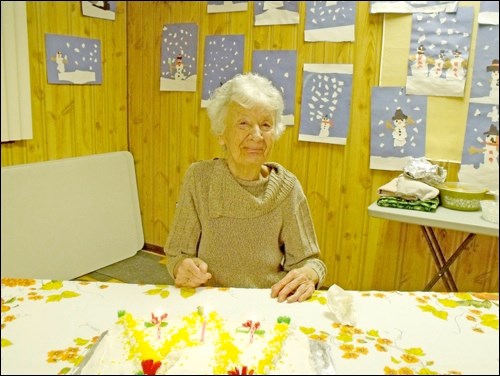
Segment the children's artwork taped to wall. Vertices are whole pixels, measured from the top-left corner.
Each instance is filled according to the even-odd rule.
[[[415,12],[424,13],[450,12],[452,13],[456,12],[458,5],[458,1],[370,1],[370,13],[417,13]]]
[[[294,112],[295,108],[295,94],[296,74],[297,50],[270,50],[264,51],[253,51],[252,66],[252,71],[270,79],[274,85],[282,92],[285,104],[282,118],[285,125],[295,125],[295,120]]]
[[[470,103],[485,103],[498,104],[499,100],[499,25],[482,25],[478,25],[473,73],[471,86]]]
[[[411,158],[425,157],[427,100],[426,96],[406,95],[403,87],[372,87],[371,116],[371,129],[370,168],[381,170],[403,170]]]
[[[206,107],[211,96],[214,90],[236,75],[243,72],[244,50],[244,35],[216,35],[205,37],[204,69],[203,76],[203,85],[201,107]]]
[[[45,34],[47,76],[49,84],[102,84],[102,71],[101,44],[100,40],[94,39],[63,35],[49,34]]]
[[[82,14],[89,17],[99,18],[109,20],[115,20],[116,6],[116,1],[81,1],[82,9]]]
[[[298,1],[256,1],[254,4],[254,26],[265,25],[294,24],[299,24],[299,18]]]
[[[356,1],[310,1],[306,2],[306,18],[304,36],[304,41],[318,41],[337,42],[354,41],[355,33]]]
[[[480,8],[478,16],[478,23],[485,25],[499,25],[499,3],[495,1],[496,2],[486,1],[480,1]]]
[[[198,38],[198,26],[195,24],[170,24],[163,27],[162,35],[161,58],[161,64],[160,91],[196,91],[197,79],[197,70],[198,60],[197,56]]]
[[[350,117],[350,113],[352,98],[352,84],[353,64],[304,64],[302,91],[301,112],[299,140],[304,141],[346,145]]]
[[[459,174],[459,181],[475,184],[479,184],[492,190],[499,190],[499,112],[498,103],[494,104],[470,103],[469,109],[462,155],[462,159]]]
[[[443,13],[427,14],[417,13],[413,14],[412,27],[406,86],[406,94],[438,96],[463,97],[470,54],[471,35],[472,31],[474,11],[474,7],[459,7],[456,13]]]
[[[248,7],[248,1],[207,1],[207,13],[217,13],[234,12],[247,11]]]

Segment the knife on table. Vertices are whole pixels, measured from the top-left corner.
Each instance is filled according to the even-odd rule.
[[[310,359],[318,375],[335,375],[336,373],[333,360],[331,356],[331,349],[328,343],[321,340],[317,340],[309,338],[310,352]]]
[[[107,334],[108,330],[105,331],[101,333],[101,334],[95,343],[87,352],[82,360],[78,365],[77,368],[70,374],[76,375],[80,375],[83,369],[88,362],[92,357],[102,340]]]

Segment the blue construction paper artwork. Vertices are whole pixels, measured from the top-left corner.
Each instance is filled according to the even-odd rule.
[[[299,24],[299,18],[298,1],[256,1],[254,4],[254,25],[258,26],[261,25]]]
[[[45,34],[46,54],[46,63],[48,82],[50,84],[102,84],[102,71],[101,44],[100,40],[94,39],[77,37],[65,35]]]
[[[415,13],[412,17],[412,31],[408,63],[408,70],[406,86],[406,93],[419,95],[438,96],[463,97],[465,86],[469,60],[471,37],[474,13],[474,7],[459,7],[456,13],[447,13],[429,14]]]
[[[455,13],[458,7],[458,1],[370,1],[370,13],[431,13],[446,12]]]
[[[372,87],[371,114],[370,168],[381,170],[403,170],[411,158],[425,157],[426,127],[427,97],[415,95],[406,95],[404,87]]]
[[[355,37],[355,29],[356,1],[310,1],[306,2],[306,19],[304,37],[304,41],[320,41],[335,42],[354,41]]]
[[[498,104],[470,103],[469,108],[464,142],[460,170],[458,175],[461,182],[467,182],[473,184],[479,184],[492,190],[499,190],[499,119]]]
[[[207,1],[207,13],[216,13],[233,12],[248,11],[248,1]]]
[[[350,119],[350,113],[352,97],[352,84],[353,64],[304,64],[301,107],[299,141],[305,141],[345,145],[346,143]]]
[[[470,102],[475,103],[484,103],[499,104],[499,98],[499,25],[494,25],[478,25],[474,64],[472,75]]]
[[[201,107],[206,107],[208,101],[214,90],[239,73],[243,73],[244,49],[244,35],[223,35],[221,36],[207,36],[205,39],[204,69],[203,78],[204,76],[203,85],[202,98]]]
[[[161,49],[161,64],[160,91],[196,91],[197,79],[197,67],[198,61],[197,57],[198,37],[198,26],[195,24],[168,24],[163,27]]]
[[[85,16],[104,19],[109,20],[115,20],[116,8],[116,1],[81,1],[82,9],[82,14]]]
[[[294,125],[295,121],[294,115],[295,107],[296,66],[297,62],[297,51],[293,50],[273,50],[265,51],[253,51],[252,67],[252,71],[270,79],[276,87],[280,89],[283,95],[285,105],[283,115],[283,123],[286,125]]]

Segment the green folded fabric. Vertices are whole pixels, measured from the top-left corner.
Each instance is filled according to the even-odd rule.
[[[384,207],[389,207],[396,208],[413,210],[429,212],[435,212],[439,204],[439,197],[427,200],[406,200],[398,197],[392,196],[382,196],[377,201],[377,205]]]

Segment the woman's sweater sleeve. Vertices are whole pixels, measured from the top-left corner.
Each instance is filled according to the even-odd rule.
[[[170,275],[174,278],[174,271],[177,264],[184,259],[197,256],[197,247],[201,232],[201,227],[195,202],[195,180],[194,167],[192,164],[188,169],[185,175],[177,204],[173,221],[164,250],[167,257],[167,269]]]
[[[283,266],[285,271],[289,271],[306,265],[312,268],[317,273],[319,280],[316,286],[318,288],[322,286],[326,273],[326,266],[320,258],[320,251],[307,199],[299,182],[291,193],[288,200],[285,201],[284,210],[283,238],[285,257]]]

